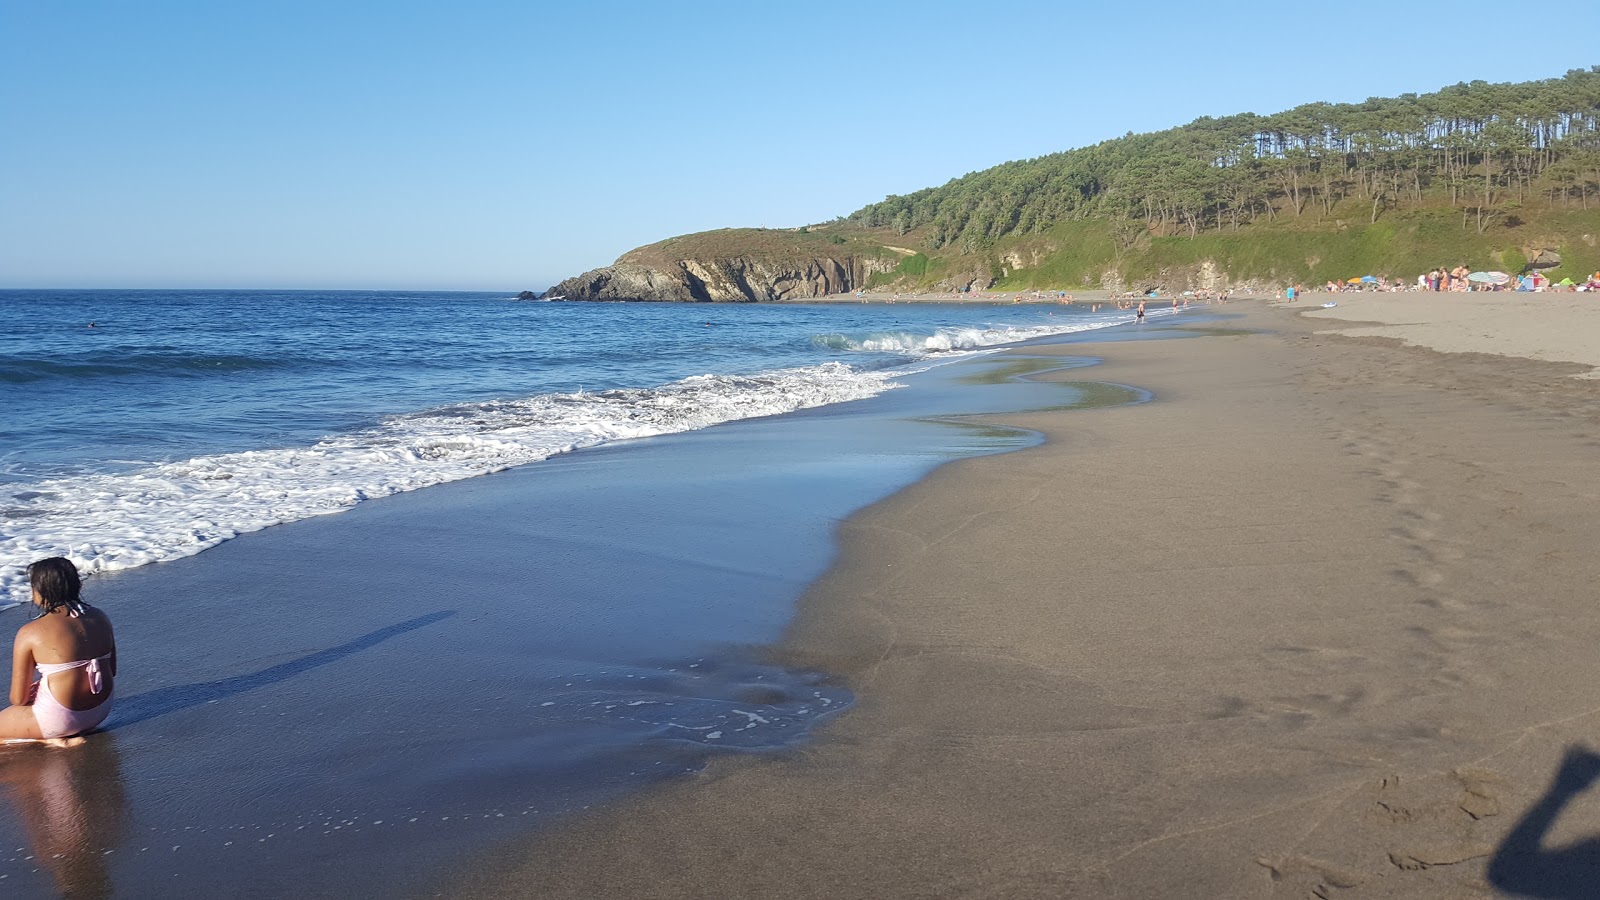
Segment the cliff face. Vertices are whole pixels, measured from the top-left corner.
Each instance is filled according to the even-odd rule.
[[[575,300],[623,300],[693,302],[763,302],[804,299],[860,289],[874,272],[891,272],[899,262],[896,254],[796,254],[792,252],[769,254],[758,251],[745,254],[669,254],[661,244],[627,253],[614,264],[563,281],[551,288],[547,296]]]

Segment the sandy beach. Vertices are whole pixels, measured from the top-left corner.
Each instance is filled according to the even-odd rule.
[[[1408,344],[1451,353],[1486,353],[1600,367],[1600,297],[1587,293],[1451,293],[1429,292],[1328,294],[1317,292],[1308,295],[1306,316],[1365,323],[1363,327],[1339,326],[1337,331],[1348,336],[1388,337]],[[1338,304],[1334,307],[1320,308],[1326,301]]]
[[[810,591],[776,658],[830,672],[856,693],[856,706],[796,753],[727,760],[538,838],[485,855],[458,892],[463,897],[1589,897],[1600,880],[1600,802],[1587,790],[1600,766],[1579,748],[1600,744],[1600,624],[1595,461],[1600,449],[1600,402],[1581,354],[1513,336],[1518,317],[1598,343],[1587,306],[1535,320],[1524,309],[1548,298],[1492,297],[1459,307],[1487,319],[1446,323],[1404,294],[1336,306],[1360,326],[1255,302],[1229,304],[1230,321],[1192,326],[1186,339],[1061,343],[1016,351],[1031,356],[1098,356],[1103,364],[1038,377],[1133,385],[1154,393],[1147,404],[1004,415],[991,420],[1043,433],[1039,447],[952,463],[840,526],[841,559]]]

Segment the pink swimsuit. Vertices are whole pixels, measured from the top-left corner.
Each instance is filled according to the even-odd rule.
[[[33,708],[43,738],[67,737],[89,731],[103,722],[111,710],[112,698],[110,693],[96,706],[87,710],[74,710],[61,704],[50,690],[49,679],[51,675],[77,668],[86,668],[91,690],[97,694],[103,687],[102,661],[110,659],[110,653],[97,658],[57,664],[37,663],[40,676]]]
[[[50,689],[49,680],[52,675],[83,667],[92,693],[99,694],[104,686],[104,675],[102,663],[112,657],[114,651],[92,659],[60,663],[35,663],[40,677],[31,690],[32,706],[43,739],[68,737],[92,730],[105,720],[111,710],[113,691],[107,691],[100,703],[88,710],[74,710],[59,702]],[[67,616],[77,618],[84,612],[82,603],[68,603]]]

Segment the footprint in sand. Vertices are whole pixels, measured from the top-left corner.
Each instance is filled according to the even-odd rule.
[[[1492,844],[1484,842],[1433,845],[1392,850],[1388,853],[1391,863],[1402,870],[1415,871],[1437,866],[1453,865],[1473,859],[1488,856],[1495,850]]]
[[[1461,786],[1463,792],[1457,806],[1474,820],[1478,820],[1497,815],[1502,811],[1499,796],[1503,788],[1503,781],[1498,773],[1488,769],[1473,767],[1461,767],[1451,773]]]
[[[1368,879],[1363,874],[1327,861],[1300,855],[1290,855],[1274,859],[1259,857],[1254,861],[1267,869],[1273,882],[1279,882],[1309,879],[1316,883],[1310,889],[1315,896],[1327,898],[1327,888],[1349,888],[1359,886]]]

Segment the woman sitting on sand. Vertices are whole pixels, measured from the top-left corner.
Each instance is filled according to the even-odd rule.
[[[58,742],[88,732],[102,723],[110,711],[117,665],[116,647],[111,622],[104,613],[80,600],[80,577],[72,561],[54,556],[29,565],[33,603],[41,610],[34,620],[20,628],[14,644],[10,707],[0,711],[0,740],[40,740]],[[35,668],[41,678],[32,680]]]

